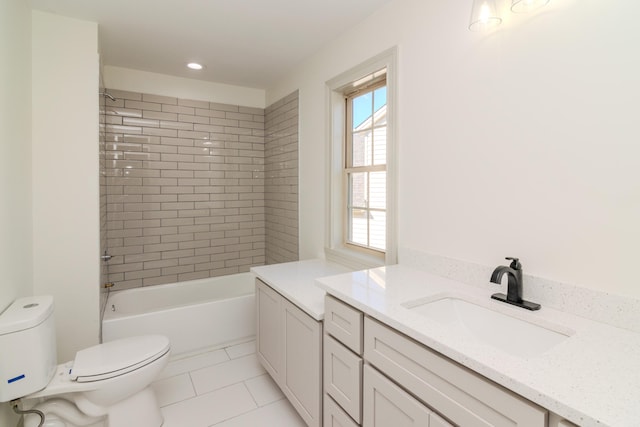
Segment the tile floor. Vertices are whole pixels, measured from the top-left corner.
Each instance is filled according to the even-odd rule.
[[[153,385],[165,420],[163,427],[254,427],[259,426],[304,427],[305,424],[284,396],[279,388],[258,362],[255,353],[255,340],[242,344],[171,360],[159,378]]]

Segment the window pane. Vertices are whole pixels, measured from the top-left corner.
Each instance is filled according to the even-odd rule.
[[[386,125],[385,127],[375,128],[373,132],[373,164],[378,165],[387,164],[386,146],[387,148],[387,130]]]
[[[353,108],[352,112],[353,130],[370,128],[372,125],[373,92],[369,92],[353,99]]]
[[[366,246],[368,245],[368,240],[367,231],[368,225],[367,210],[361,209],[350,209],[350,242]]]
[[[356,167],[359,166],[370,166],[372,161],[373,139],[373,135],[371,130],[370,130],[353,134],[352,151],[352,166]]]
[[[377,249],[386,250],[386,212],[371,211],[369,217],[369,225],[370,229],[369,246]]]
[[[370,182],[369,195],[369,208],[376,209],[386,209],[386,170],[381,172],[371,172],[369,178]]]
[[[386,100],[387,90],[386,86],[384,86],[374,91],[374,111],[375,111],[379,110],[382,106],[386,106]]]
[[[368,173],[351,173],[350,176],[350,195],[349,206],[357,208],[367,208],[367,194],[368,190],[367,185],[368,185],[367,178]]]
[[[386,110],[387,112],[386,103],[386,98],[387,90],[386,92],[386,86],[378,89],[374,91],[374,125],[381,125],[386,124],[387,120]]]

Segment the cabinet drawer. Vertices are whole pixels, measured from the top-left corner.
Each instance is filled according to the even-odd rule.
[[[381,371],[393,378],[405,388],[428,405],[456,424],[463,426],[497,426],[541,427],[546,425],[547,411],[456,363],[368,317],[365,321],[365,334],[364,343],[365,359]]]
[[[326,331],[335,338],[356,353],[362,356],[363,318],[363,314],[358,310],[328,295],[325,298],[325,311],[324,326]]]
[[[323,427],[358,427],[358,424],[351,419],[344,411],[329,395],[325,395],[324,399],[323,422]]]
[[[396,427],[421,427],[425,426],[436,427],[454,427],[424,405],[370,366],[366,365],[364,369],[364,402],[363,427],[391,426]]]
[[[361,420],[361,395],[362,373],[362,359],[330,336],[325,334],[324,343],[324,384],[325,392],[331,396],[358,424]]]

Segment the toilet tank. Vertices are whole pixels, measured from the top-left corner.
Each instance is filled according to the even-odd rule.
[[[0,314],[0,402],[6,402],[38,391],[46,387],[55,372],[57,363],[55,326],[53,313],[54,309],[53,298],[49,296],[34,296],[15,300],[5,311]]]

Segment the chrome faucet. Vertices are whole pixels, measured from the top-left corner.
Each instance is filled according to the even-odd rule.
[[[505,266],[498,266],[492,273],[490,281],[499,285],[504,274],[508,274],[508,287],[507,294],[499,293],[493,294],[490,298],[531,310],[537,310],[541,308],[540,304],[530,302],[523,300],[522,295],[523,283],[522,270],[522,266],[518,258],[509,257],[505,258],[512,261],[509,267]]]

